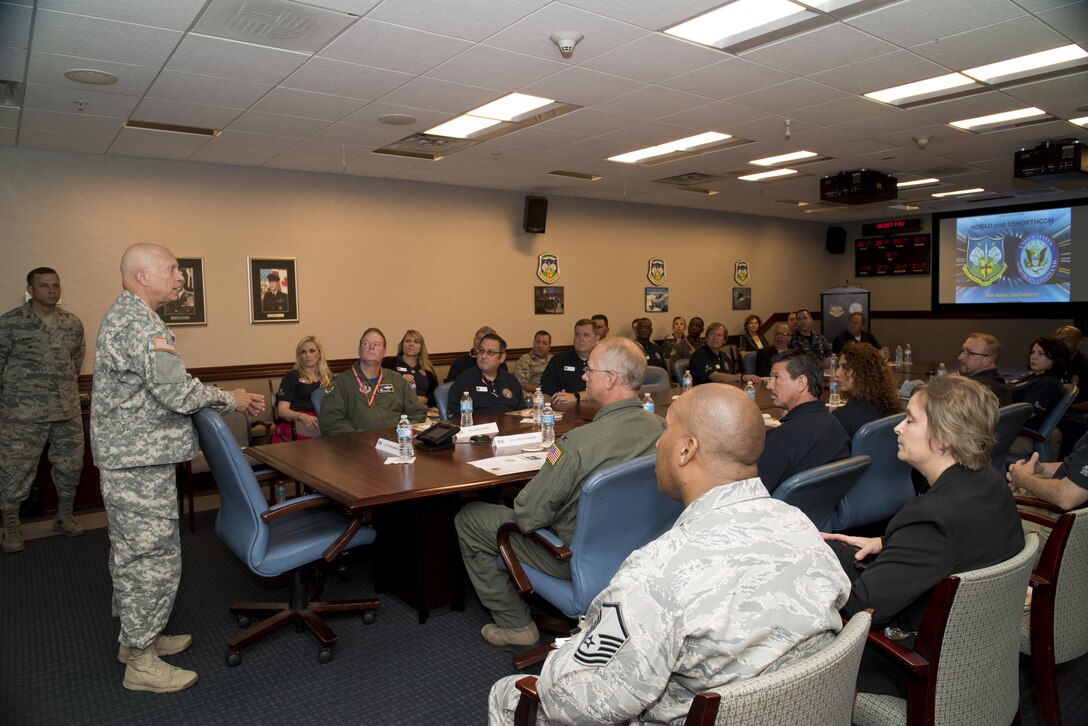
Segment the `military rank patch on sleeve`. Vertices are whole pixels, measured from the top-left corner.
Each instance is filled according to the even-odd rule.
[[[574,659],[583,665],[594,667],[600,667],[608,664],[613,657],[629,638],[622,616],[619,603],[604,603],[601,607],[600,619],[592,629],[588,631],[576,651]]]
[[[555,466],[562,456],[562,452],[557,445],[553,444],[548,453],[546,457],[548,462],[552,465]]]
[[[154,351],[164,351],[174,353],[176,353],[176,346],[173,340],[164,336],[154,336],[152,343]]]

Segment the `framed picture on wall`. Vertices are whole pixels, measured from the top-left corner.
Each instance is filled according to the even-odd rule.
[[[207,325],[205,297],[203,258],[178,258],[179,268],[185,278],[181,294],[176,301],[162,305],[156,311],[162,320],[169,326],[200,325]]]
[[[669,289],[666,287],[645,287],[645,294],[644,309],[646,313],[660,312],[668,313],[669,309]]]
[[[249,274],[251,323],[267,323],[298,322],[298,292],[296,270],[296,258],[248,258]]]
[[[534,313],[538,315],[543,314],[563,314],[565,305],[564,302],[564,287],[560,286],[534,286]]]
[[[732,310],[750,310],[752,301],[751,287],[734,287],[732,298]]]

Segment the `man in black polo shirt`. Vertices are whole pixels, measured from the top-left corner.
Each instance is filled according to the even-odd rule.
[[[733,357],[725,354],[723,347],[728,333],[724,323],[716,322],[706,328],[705,344],[695,351],[690,358],[689,368],[693,381],[693,386],[711,382],[724,383],[744,381],[751,381],[757,385],[761,382],[757,376],[737,372],[739,365]]]
[[[651,340],[653,329],[652,323],[647,317],[642,317],[637,320],[635,324],[636,342],[642,348],[648,366],[654,366],[667,369],[666,359],[660,346],[655,343]]]
[[[854,312],[849,315],[847,321],[847,328],[832,340],[832,350],[836,355],[841,353],[843,346],[850,342],[866,343],[882,352],[886,360],[891,352],[886,348],[882,348],[877,338],[871,333],[865,329],[866,317],[862,312]]]
[[[476,368],[476,361],[475,356],[484,335],[491,333],[495,333],[495,329],[485,325],[478,329],[475,334],[473,344],[470,350],[465,354],[459,357],[452,362],[445,378],[444,382],[448,383],[457,379],[462,373]],[[504,364],[502,368],[505,372],[506,368]]]
[[[579,399],[587,386],[582,376],[585,371],[589,355],[599,340],[598,330],[591,319],[579,319],[575,325],[573,350],[554,355],[541,376],[541,388],[543,393],[551,396],[551,404],[568,403]]]
[[[978,382],[990,389],[997,397],[999,406],[1009,405],[1012,401],[1009,387],[997,368],[1001,347],[999,340],[990,334],[976,332],[970,334],[963,344],[958,357],[962,375]]]
[[[819,399],[822,392],[822,364],[815,354],[804,350],[790,349],[773,357],[768,389],[776,406],[787,410],[778,427],[768,429],[765,447],[757,466],[760,477],[769,492],[794,473],[845,458],[850,455],[850,440],[845,430]]]
[[[501,366],[505,362],[507,343],[495,333],[488,333],[483,336],[476,350],[477,367],[464,372],[453,382],[449,391],[449,403],[451,412],[456,410],[464,393],[468,392],[472,398],[474,413],[502,413],[523,408],[524,397],[519,381]]]

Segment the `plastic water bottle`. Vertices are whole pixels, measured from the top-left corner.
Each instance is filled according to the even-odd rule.
[[[686,392],[692,389],[693,381],[690,371],[685,371],[682,377],[681,383],[682,391]]]
[[[832,406],[836,406],[841,405],[841,400],[838,381],[832,376],[829,386],[829,404]]]
[[[275,490],[275,500],[276,504],[281,504],[285,502],[287,498],[285,484],[281,481],[277,483]]]
[[[473,426],[473,402],[470,394],[466,391],[463,395],[460,401],[460,410],[461,414],[460,421],[461,428]]]
[[[412,458],[414,454],[412,439],[412,429],[409,421],[407,415],[401,415],[396,428],[397,437],[399,449],[399,457],[406,462]]]
[[[544,404],[544,396],[540,387],[538,386],[532,396],[533,421],[535,425],[539,425],[541,420],[541,414]]]
[[[903,365],[904,355],[904,351],[902,346],[898,346],[895,350],[895,367],[900,369]]]
[[[937,376],[940,377],[947,375],[947,369],[945,363],[941,362],[937,370]]]
[[[909,369],[912,365],[912,351],[911,346],[908,342],[905,347],[904,352],[903,365]]]
[[[754,400],[756,396],[756,390],[754,385],[751,380],[747,380],[744,389],[745,394],[750,398]]]
[[[642,405],[644,410],[650,413],[654,413],[655,407],[654,402],[652,398],[650,393],[645,393],[643,398]]]
[[[542,438],[542,444],[544,448],[550,449],[555,440],[554,424],[555,420],[554,412],[549,403],[545,403],[541,413],[540,421]]]
[[[831,379],[834,380],[835,375],[838,365],[838,359],[836,355],[832,353],[829,360],[829,370]]]

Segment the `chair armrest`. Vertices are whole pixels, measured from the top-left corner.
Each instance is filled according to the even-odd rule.
[[[1029,586],[1033,589],[1040,591],[1052,587],[1052,582],[1048,579],[1039,575],[1034,572],[1032,572],[1029,579]]]
[[[1046,440],[1042,435],[1035,431],[1027,428],[1021,428],[1019,434],[1037,442],[1045,442]]]
[[[1019,506],[1029,506],[1047,510],[1059,514],[1063,514],[1067,511],[1050,502],[1034,497],[1019,495],[1014,496],[1015,503]]]
[[[296,512],[313,507],[331,504],[336,504],[331,499],[319,494],[314,494],[301,497],[297,497],[283,503],[277,504],[262,512],[261,517],[262,521],[267,522],[272,522],[284,516],[288,516]]]
[[[714,691],[696,694],[689,707],[684,726],[713,726],[717,718],[717,713],[720,707],[721,696]]]
[[[1021,519],[1036,524],[1047,527],[1052,529],[1057,523],[1055,519],[1039,513],[1018,509],[1019,514]]]
[[[533,676],[527,676],[515,682],[516,688],[521,694],[520,698],[515,711],[515,726],[533,726],[536,722],[537,709],[539,704],[539,695],[537,689],[537,678]]]
[[[917,677],[925,677],[928,673],[930,666],[929,661],[913,651],[888,638],[880,630],[870,630],[867,634],[867,643],[881,650],[900,666],[909,671]]]
[[[565,561],[571,559],[573,554],[552,531],[545,529],[540,529],[532,531],[524,535],[548,551],[554,557],[560,561]]]
[[[522,534],[539,545],[554,556],[559,561],[569,560],[573,554],[570,549],[562,545],[556,536],[546,530],[535,530],[528,533],[522,533],[514,520],[508,520],[500,525],[496,535],[498,551],[507,570],[516,587],[521,594],[526,594],[533,591],[532,585],[516,557],[509,539],[512,533]]]

